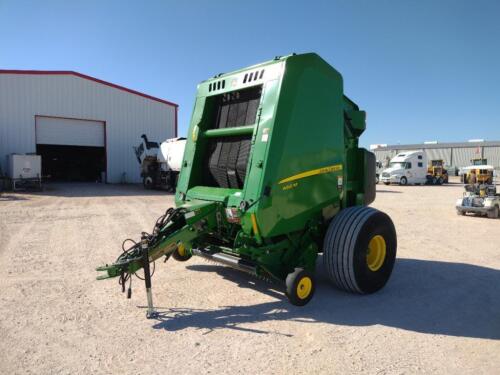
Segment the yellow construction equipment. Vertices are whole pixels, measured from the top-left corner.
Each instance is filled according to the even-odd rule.
[[[487,164],[487,159],[471,159],[471,166],[464,168],[464,172],[462,176],[462,182],[467,183],[489,184],[493,183],[494,167]],[[472,175],[475,174],[475,182]]]
[[[427,172],[427,179],[429,184],[440,185],[444,183],[448,183],[448,173],[444,166],[444,162],[441,158],[437,160],[431,160]]]

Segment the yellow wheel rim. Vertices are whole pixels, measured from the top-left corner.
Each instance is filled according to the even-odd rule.
[[[386,253],[386,243],[384,238],[380,235],[375,235],[370,241],[368,245],[367,257],[366,259],[368,268],[372,271],[376,271],[380,269],[385,261]]]
[[[186,256],[186,250],[185,246],[181,243],[179,243],[177,248],[177,252],[179,255],[183,257]]]
[[[301,278],[298,284],[297,285],[297,296],[301,299],[305,299],[310,295],[312,288],[312,281],[310,277],[304,276],[306,277]]]

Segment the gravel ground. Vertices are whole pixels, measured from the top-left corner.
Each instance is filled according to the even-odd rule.
[[[135,278],[132,300],[122,295],[116,280],[96,281],[95,266],[114,260],[124,238],[137,236],[142,230],[150,231],[155,219],[172,203],[172,197],[159,192],[146,192],[141,187],[85,184],[50,185],[45,192],[37,194],[4,193],[0,198],[0,374],[54,374],[125,373],[137,374],[238,373],[329,373],[409,374],[418,373],[498,374],[500,363],[500,221],[476,217],[460,217],[455,214],[454,201],[463,193],[460,185],[405,187],[379,185],[377,199],[373,206],[387,212],[395,223],[398,234],[398,258],[392,278],[381,292],[368,296],[351,295],[334,289],[328,282],[319,261],[317,293],[310,304],[302,308],[290,306],[280,290],[238,272],[194,258],[186,263],[170,261],[166,264],[159,263],[153,279],[153,295],[160,314],[158,319],[145,319],[145,292],[141,282]]]

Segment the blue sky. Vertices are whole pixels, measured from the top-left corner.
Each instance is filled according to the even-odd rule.
[[[345,92],[368,113],[368,128],[361,141],[364,146],[374,143],[411,143],[429,140],[458,141],[474,138],[500,139],[500,0],[454,1],[449,0],[435,1],[250,1],[14,1],[0,0],[0,69],[21,69],[74,70],[173,101],[180,105],[179,119],[180,135],[185,134],[189,123],[197,83],[220,72],[226,72],[293,52],[316,52],[341,72],[344,78]]]

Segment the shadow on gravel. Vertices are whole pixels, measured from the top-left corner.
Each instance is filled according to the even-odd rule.
[[[412,259],[398,259],[391,279],[386,287],[376,294],[362,296],[349,294],[336,289],[329,283],[320,260],[318,267],[316,294],[310,303],[302,308],[290,305],[278,287],[255,279],[232,269],[216,265],[194,265],[186,267],[191,270],[206,272],[214,272],[244,288],[249,288],[270,295],[275,301],[249,306],[226,306],[216,310],[203,310],[188,308],[167,309],[160,311],[154,328],[176,331],[191,327],[210,330],[227,328],[258,333],[272,333],[255,328],[241,327],[241,324],[278,320],[300,322],[305,324],[326,323],[353,326],[383,325],[423,333],[500,340],[500,270],[466,264]],[[237,303],[239,298],[235,295],[227,297]],[[185,292],[197,292],[193,290]]]
[[[390,190],[378,190],[376,191],[377,195],[379,193],[395,193],[399,194],[403,192],[400,191]]]
[[[42,196],[73,197],[104,197],[127,196],[162,196],[171,195],[173,194],[160,190],[146,190],[142,184],[106,184],[96,183],[74,182],[69,182],[65,183],[45,183],[43,192],[33,193],[34,194]]]
[[[28,200],[28,198],[24,197],[18,193],[14,195],[6,194],[0,194],[0,202],[5,201],[15,201]]]

